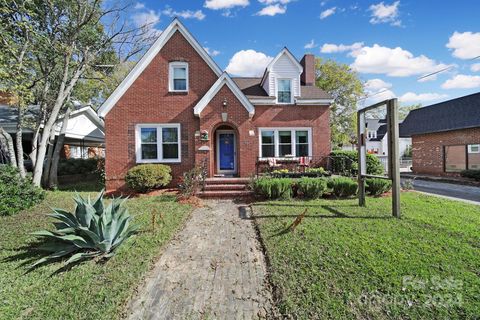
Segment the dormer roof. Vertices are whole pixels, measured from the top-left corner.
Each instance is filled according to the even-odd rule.
[[[303,70],[303,68],[299,61],[297,60],[293,54],[289,51],[287,47],[284,47],[277,55],[267,66],[262,77],[261,84],[263,86],[268,74],[277,61],[284,55],[288,57],[298,70],[299,74],[301,74]]]

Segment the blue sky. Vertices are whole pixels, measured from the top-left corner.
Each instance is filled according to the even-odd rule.
[[[480,11],[480,1],[470,0],[445,1],[423,0],[378,1],[306,0],[209,0],[187,1],[148,0],[137,2],[130,15],[134,25],[149,22],[158,30],[164,29],[174,17],[178,15],[203,46],[207,48],[221,68],[233,74],[245,76],[259,75],[269,60],[286,45],[299,60],[307,51],[325,59],[332,59],[349,65],[358,72],[370,97],[365,103],[373,102],[395,96],[404,104],[420,103],[426,105],[480,91],[480,59],[470,60],[480,55],[480,24],[477,16]],[[421,81],[416,80],[421,76],[451,66],[449,70]]]

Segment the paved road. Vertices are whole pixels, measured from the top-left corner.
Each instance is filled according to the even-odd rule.
[[[266,276],[267,271],[263,254],[252,221],[247,219],[250,213],[249,207],[237,204],[229,200],[223,201],[206,201],[206,207],[195,210],[185,227],[167,246],[137,297],[130,303],[129,320],[150,319],[262,319],[270,316],[272,304],[272,297]]]
[[[464,200],[476,202],[480,205],[480,187],[470,186],[440,182],[423,180],[416,179],[412,181],[414,190],[448,197],[455,198],[460,200]],[[403,181],[408,179],[402,178],[402,182]]]

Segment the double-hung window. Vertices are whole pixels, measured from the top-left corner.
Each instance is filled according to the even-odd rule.
[[[287,157],[299,157],[312,156],[312,151],[311,128],[260,128],[260,146],[259,150],[261,158],[280,157],[278,158]]]
[[[140,124],[136,126],[136,157],[137,163],[175,162],[181,162],[180,124]]]
[[[278,79],[277,82],[277,99],[278,103],[281,103],[288,104],[292,103],[292,80],[290,79]]]
[[[188,91],[188,63],[184,62],[171,62],[169,66],[169,91],[176,92],[184,92]]]

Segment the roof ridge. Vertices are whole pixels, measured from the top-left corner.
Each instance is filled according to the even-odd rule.
[[[411,110],[410,113],[413,112],[414,112],[428,108],[434,107],[439,105],[451,102],[456,100],[460,100],[476,95],[480,95],[480,92],[475,92],[477,93],[474,93],[459,97],[447,100],[433,104],[425,106],[415,109]]]

